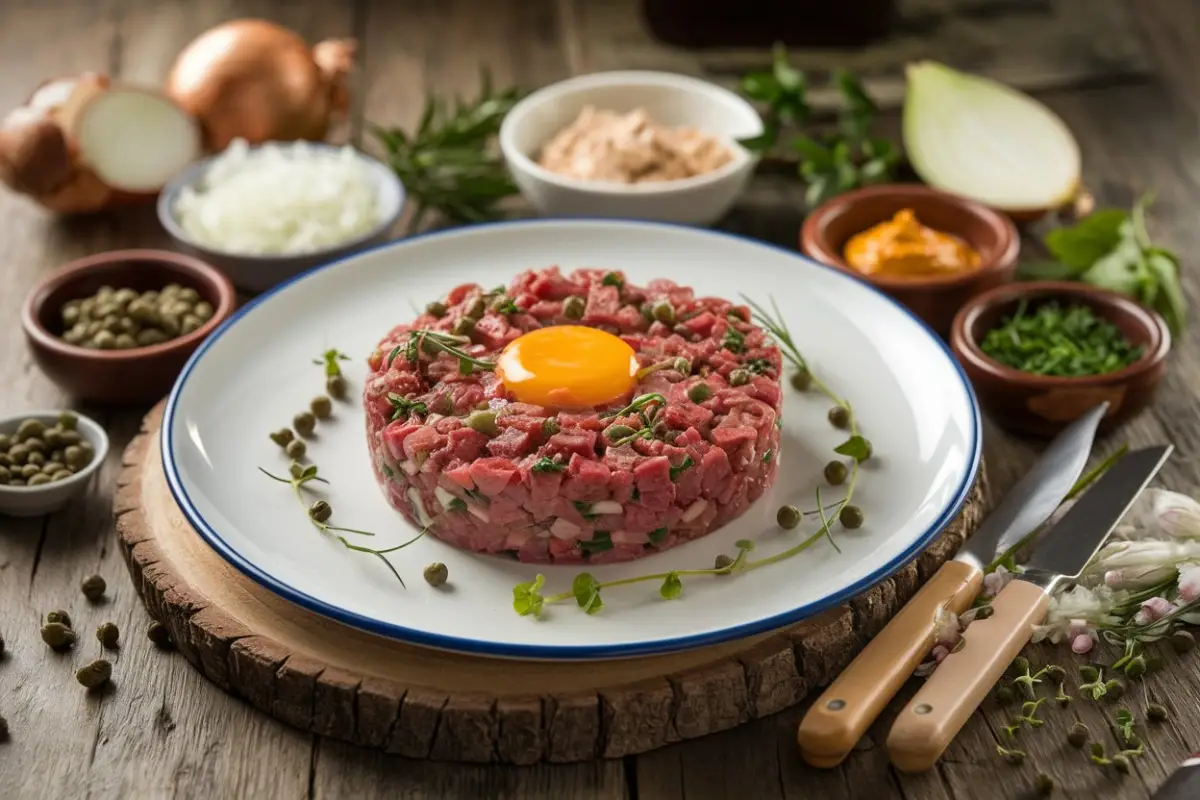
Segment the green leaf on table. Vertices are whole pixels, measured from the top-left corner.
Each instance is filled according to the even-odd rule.
[[[1055,229],[1045,234],[1044,243],[1054,258],[1081,273],[1113,250],[1126,237],[1120,228],[1131,219],[1129,212],[1119,209],[1102,209],[1089,215],[1073,226]]]
[[[1175,256],[1162,248],[1152,247],[1145,254],[1147,267],[1156,280],[1159,288],[1159,292],[1153,307],[1163,316],[1173,336],[1179,336],[1183,329],[1186,321],[1186,303],[1179,280],[1179,267]]]

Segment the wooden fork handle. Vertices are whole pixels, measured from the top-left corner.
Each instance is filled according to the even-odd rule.
[[[994,613],[989,618],[972,622],[964,633],[962,647],[945,658],[899,715],[888,736],[887,747],[892,763],[902,772],[920,772],[931,768],[1031,637],[1033,626],[1043,621],[1048,610],[1048,596],[1041,586],[1018,579],[1008,584],[991,603]]]
[[[841,763],[929,651],[933,643],[937,618],[942,608],[961,613],[970,606],[981,588],[982,572],[973,565],[948,560],[833,682],[809,710],[798,728],[797,739],[803,759],[814,767],[831,768]]]

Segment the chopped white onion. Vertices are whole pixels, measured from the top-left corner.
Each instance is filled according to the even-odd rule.
[[[623,506],[618,502],[609,500],[594,502],[589,509],[589,514],[600,515],[623,514]]]
[[[223,153],[215,158],[199,186],[183,188],[176,201],[174,215],[188,237],[198,244],[223,252],[258,255],[302,254],[345,244],[370,232],[381,220],[377,188],[367,167],[350,146],[334,151],[315,148],[302,140],[289,144],[268,143],[251,149],[244,140],[235,140]]]
[[[443,508],[444,509],[449,509],[452,503],[459,498],[440,486],[436,486],[434,490],[435,496]]]
[[[578,526],[562,518],[556,518],[549,530],[550,534],[558,539],[568,540],[576,538],[581,530]]]
[[[403,472],[408,475],[414,475],[419,471],[420,467],[415,461],[409,460],[400,461],[398,465]]]
[[[486,510],[472,503],[468,503],[468,512],[477,518],[484,522],[490,522],[490,516]]]
[[[685,510],[681,516],[681,521],[686,523],[696,519],[706,509],[708,502],[706,499],[701,498],[696,500]]]
[[[433,521],[426,511],[419,491],[414,487],[408,489],[407,495],[411,502],[415,512],[421,525],[428,527]]]
[[[1007,212],[1039,212],[1069,204],[1080,188],[1081,156],[1077,142],[1064,122],[1041,102],[994,80],[957,71],[935,61],[923,61],[907,66],[907,85],[903,116],[904,146],[913,169],[927,184]]]

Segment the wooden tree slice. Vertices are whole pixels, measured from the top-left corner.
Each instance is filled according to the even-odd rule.
[[[744,640],[676,654],[599,662],[571,663],[492,659],[407,645],[340,624],[288,602],[245,577],[210,548],[186,522],[168,490],[158,447],[162,405],[146,416],[142,432],[127,448],[114,506],[122,549],[135,585],[151,615],[167,625],[180,652],[211,681],[275,717],[304,730],[411,757],[472,762],[567,762],[620,757],[726,729],[787,708],[828,682],[976,527],[983,512],[982,476],[960,515],[920,557],[890,578],[842,606],[797,625]]]

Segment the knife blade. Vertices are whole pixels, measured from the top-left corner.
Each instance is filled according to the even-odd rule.
[[[1048,519],[1078,479],[1088,459],[1099,423],[1109,406],[1103,401],[1057,435],[1031,470],[1022,477],[953,559],[942,566],[833,682],[807,712],[796,732],[802,757],[814,767],[833,768],[846,757],[931,648],[937,619],[943,608],[960,614],[972,604],[981,586],[984,568],[998,551],[1003,552]]]
[[[929,770],[1031,637],[1033,626],[1041,623],[1047,614],[1050,594],[1061,580],[1077,577],[1170,455],[1174,447],[1167,445],[1140,449],[1121,458],[1064,515],[1037,546],[1024,571],[1013,580],[992,600],[992,616],[974,621],[963,633],[963,644],[943,660],[898,717],[889,734],[886,745],[892,762],[903,773]]]

